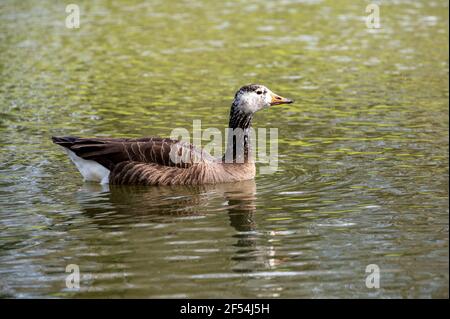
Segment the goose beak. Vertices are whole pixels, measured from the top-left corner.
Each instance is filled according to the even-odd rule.
[[[275,94],[272,94],[272,97],[270,105],[272,106],[277,105],[286,104],[290,104],[294,102],[293,100],[286,98],[280,96]]]

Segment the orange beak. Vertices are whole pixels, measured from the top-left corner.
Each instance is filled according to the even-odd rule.
[[[290,104],[294,102],[293,100],[279,96],[280,95],[273,94],[272,97],[270,105],[273,106],[273,105]]]

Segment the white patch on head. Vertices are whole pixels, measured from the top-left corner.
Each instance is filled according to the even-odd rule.
[[[85,181],[90,181],[99,182],[102,184],[109,184],[109,178],[110,170],[109,170],[100,164],[92,160],[86,160],[76,155],[75,153],[68,149],[64,148],[68,154],[70,158],[77,168],[83,177]]]
[[[256,91],[245,92],[241,92],[236,98],[238,102],[238,107],[247,113],[254,113],[264,108],[269,107],[271,102],[273,93],[267,88],[261,85]],[[259,91],[263,93],[260,94],[256,93]]]

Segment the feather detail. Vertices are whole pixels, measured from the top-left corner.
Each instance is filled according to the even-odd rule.
[[[115,184],[152,185],[193,185],[240,181],[254,178],[255,174],[254,163],[240,164],[225,164],[213,157],[208,153],[190,144],[167,138],[154,137],[135,139],[93,138],[63,137],[52,137],[53,141],[64,148],[79,160],[74,162],[86,180],[91,180]],[[82,167],[92,168],[88,175]],[[80,166],[85,163],[92,163],[97,165]],[[179,157],[173,158],[174,152]]]

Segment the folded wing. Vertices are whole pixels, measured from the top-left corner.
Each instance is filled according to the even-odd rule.
[[[109,170],[113,170],[116,165],[123,162],[134,162],[152,164],[157,164],[163,166],[183,168],[187,168],[196,163],[211,163],[216,160],[208,153],[201,149],[197,148],[191,144],[173,139],[167,138],[152,137],[135,139],[121,138],[90,138],[68,137],[52,137],[53,142],[68,149],[73,152],[78,156],[86,160],[92,160],[100,164]]]

